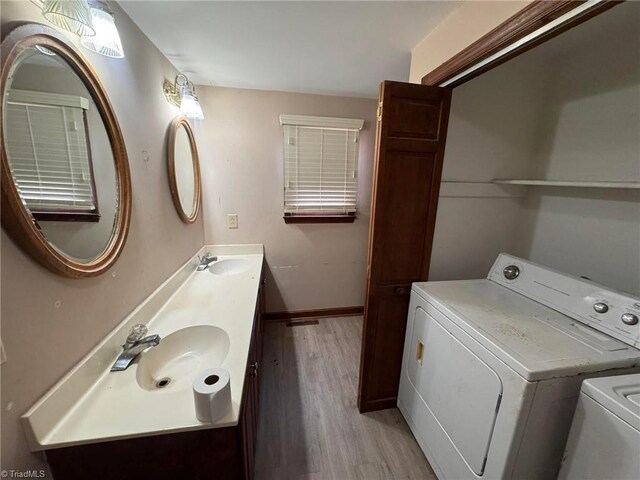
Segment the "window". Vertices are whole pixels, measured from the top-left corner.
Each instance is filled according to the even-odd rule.
[[[293,115],[281,115],[280,120],[284,130],[284,217],[286,222],[339,221],[354,221],[357,208],[357,169],[359,145],[359,132],[363,125],[364,120],[326,117],[316,117]]]
[[[21,198],[36,220],[99,221],[99,215],[91,159],[86,113],[90,102],[83,97],[25,90],[12,90],[9,94],[6,111],[7,139],[12,174]]]

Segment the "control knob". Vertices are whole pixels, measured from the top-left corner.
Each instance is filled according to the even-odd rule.
[[[626,324],[627,325],[634,325],[638,324],[639,320],[638,316],[634,314],[630,313],[624,313],[621,317],[622,322]]]
[[[602,314],[606,313],[609,309],[608,305],[606,303],[602,302],[598,302],[593,305],[594,310],[598,313]]]
[[[505,278],[509,280],[513,280],[517,278],[518,277],[520,273],[520,269],[515,265],[509,265],[503,269],[503,274]]]

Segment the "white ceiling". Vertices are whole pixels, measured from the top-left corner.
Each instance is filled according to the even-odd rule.
[[[411,50],[460,3],[452,1],[420,1],[416,2],[394,1],[297,1],[293,2],[257,1],[121,1],[120,5],[125,11],[172,63],[197,84],[256,89],[290,91],[348,96],[377,97],[377,87],[382,80],[408,81]]]

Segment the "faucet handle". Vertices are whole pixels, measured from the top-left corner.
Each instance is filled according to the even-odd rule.
[[[207,251],[201,256],[197,256],[199,263],[203,264],[202,263],[210,261],[217,261],[217,257],[212,255],[211,252]]]
[[[148,332],[148,328],[143,324],[135,324],[131,329],[129,334],[127,338],[127,343],[133,343],[138,341],[145,337]]]

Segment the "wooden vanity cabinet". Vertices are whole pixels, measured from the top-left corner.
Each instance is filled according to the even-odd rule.
[[[258,418],[260,394],[260,378],[259,374],[262,354],[263,298],[263,290],[261,281],[258,298],[259,306],[256,310],[256,314],[249,353],[247,372],[243,392],[243,404],[239,424],[243,454],[244,479],[253,479],[255,453],[257,436]]]
[[[178,479],[201,480],[249,480],[253,478],[258,419],[260,390],[259,385],[262,348],[263,300],[263,285],[261,281],[256,307],[243,391],[239,424],[233,427],[200,430],[112,441],[47,450],[46,455],[55,480],[174,480]],[[159,411],[158,416],[172,413]]]

